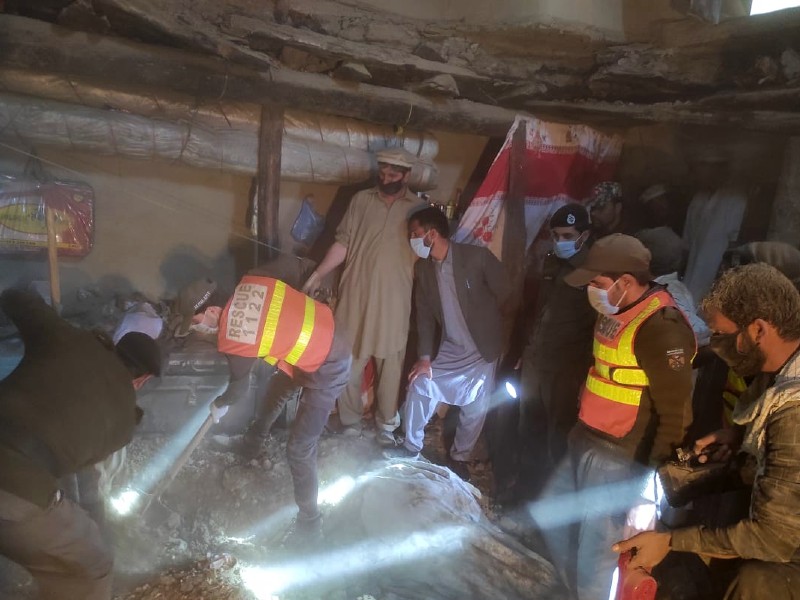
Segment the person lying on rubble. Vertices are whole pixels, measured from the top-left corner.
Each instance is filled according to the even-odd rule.
[[[317,444],[337,398],[348,382],[351,365],[350,343],[335,326],[331,309],[280,280],[250,273],[243,277],[221,314],[217,348],[227,356],[230,368],[230,379],[226,391],[211,403],[210,410],[216,422],[226,414],[230,406],[247,393],[250,369],[259,358],[290,375],[296,384],[303,388],[296,417],[291,427],[286,449],[298,511],[294,533],[298,542],[313,541],[321,536],[321,514],[318,507]],[[268,407],[272,414],[279,414],[279,410]]]
[[[487,248],[449,242],[448,220],[439,209],[431,207],[415,213],[409,218],[408,229],[411,246],[421,259],[415,263],[415,298],[418,335],[418,358],[408,377],[409,387],[401,413],[406,437],[399,447],[385,449],[384,457],[416,457],[423,448],[424,429],[440,402],[461,407],[453,445],[449,451],[451,469],[464,480],[469,480],[468,462],[483,427],[494,382],[496,363],[502,352],[502,321],[501,308],[511,293],[510,282],[501,264]],[[441,341],[437,349],[434,345],[437,327],[441,329]]]
[[[129,443],[143,412],[136,406],[136,391],[161,368],[159,350],[153,339],[141,333],[128,333],[115,347],[105,335],[74,327],[61,318],[36,294],[10,289],[0,294],[0,307],[18,328],[26,349],[20,365],[0,383],[0,553],[28,570],[38,585],[40,597],[50,600],[107,600],[111,598],[113,551],[105,542],[95,521],[61,492],[57,479],[94,465]]]
[[[661,562],[670,551],[693,552],[706,557],[743,560],[725,596],[726,600],[779,600],[800,598],[800,446],[797,441],[800,428],[800,295],[794,285],[776,269],[766,264],[753,264],[729,269],[715,284],[702,306],[713,332],[711,344],[715,352],[741,376],[757,376],[750,389],[759,381],[763,393],[745,396],[737,403],[734,415],[735,427],[719,430],[695,442],[695,454],[708,454],[705,460],[724,461],[740,449],[755,457],[758,464],[748,517],[730,526],[711,529],[703,526],[688,527],[665,532],[646,532],[615,544],[613,550],[620,552],[637,549],[630,566],[649,569]]]

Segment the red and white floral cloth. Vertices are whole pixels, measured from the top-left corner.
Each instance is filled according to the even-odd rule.
[[[453,237],[455,241],[488,247],[500,259],[501,253],[504,207],[508,191],[512,139],[517,128],[523,123],[527,123],[526,140],[526,167],[524,171],[525,217],[527,236],[526,248],[536,239],[543,227],[558,208],[568,202],[586,202],[594,185],[613,178],[622,148],[621,136],[603,134],[585,125],[551,123],[531,117],[518,116],[507,135],[504,143],[470,205],[467,209]]]

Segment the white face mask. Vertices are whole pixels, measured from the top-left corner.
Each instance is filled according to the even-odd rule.
[[[411,238],[409,241],[412,249],[416,255],[423,259],[427,259],[430,254],[431,248],[425,245],[424,238]]]
[[[619,280],[617,280],[607,289],[598,288],[591,285],[587,286],[587,294],[590,305],[599,313],[605,315],[613,315],[619,313],[619,304],[622,300],[625,294],[620,298],[617,304],[611,304],[608,297],[609,292]]]

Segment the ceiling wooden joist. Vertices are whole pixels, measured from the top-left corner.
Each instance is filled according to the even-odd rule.
[[[69,25],[73,30],[40,20],[0,15],[0,66],[72,77],[82,81],[135,90],[165,90],[188,95],[206,103],[220,99],[261,103],[268,102],[402,127],[467,132],[493,136],[504,135],[517,112],[529,112],[543,117],[585,121],[617,127],[639,122],[721,125],[797,134],[800,111],[800,9],[730,21],[716,26],[687,19],[665,22],[648,43],[619,44],[539,27],[507,31],[514,44],[497,43],[505,33],[455,24],[413,22],[393,16],[362,15],[349,3],[346,18],[312,14],[310,0],[264,11],[271,3],[164,0],[50,0],[48,18]]]

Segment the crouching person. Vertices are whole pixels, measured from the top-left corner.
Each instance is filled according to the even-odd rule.
[[[321,517],[317,502],[318,493],[317,454],[318,441],[337,398],[347,383],[350,375],[351,358],[350,345],[336,329],[332,312],[327,306],[314,300],[277,279],[255,275],[245,275],[221,314],[218,341],[219,350],[227,355],[230,366],[230,380],[227,390],[209,406],[216,421],[224,416],[230,406],[247,392],[249,371],[257,359],[262,359],[290,375],[297,384],[303,388],[296,417],[292,424],[287,445],[287,456],[293,482],[295,501],[299,509],[295,529],[299,539],[312,540],[321,535]]]
[[[502,328],[500,306],[504,304],[511,291],[510,284],[502,265],[487,248],[449,242],[448,222],[442,212],[435,208],[427,208],[412,215],[409,220],[409,235],[411,246],[420,258],[415,265],[415,298],[418,333],[418,358],[409,376],[409,390],[401,412],[406,435],[402,446],[384,451],[385,457],[415,457],[423,448],[424,428],[441,401],[461,408],[454,442],[449,452],[453,470],[464,479],[470,478],[467,463],[483,426],[494,381],[496,363],[502,351]],[[437,325],[441,330],[441,342],[436,352],[434,347]]]
[[[8,289],[0,295],[0,307],[17,327],[25,346],[25,355],[16,369],[0,383],[0,553],[29,570],[38,585],[40,597],[49,600],[107,600],[111,598],[113,554],[93,519],[59,490],[58,479],[94,465],[129,443],[142,414],[136,405],[135,391],[158,370],[160,352],[154,341],[144,334],[128,333],[115,348],[110,339],[90,331],[77,329],[62,319],[37,295]]]
[[[695,442],[697,454],[707,450],[712,460],[726,460],[739,448],[756,457],[758,465],[752,493],[749,517],[730,526],[712,529],[701,525],[667,532],[646,532],[614,545],[614,550],[621,552],[637,549],[630,566],[649,568],[661,562],[671,550],[696,553],[705,557],[743,559],[736,578],[726,593],[726,600],[784,600],[800,598],[800,446],[797,441],[800,430],[800,295],[791,282],[774,268],[764,264],[754,264],[728,270],[714,285],[702,305],[712,331],[711,348],[741,377],[756,377],[741,400],[737,404],[733,415],[734,427],[715,432]]]

